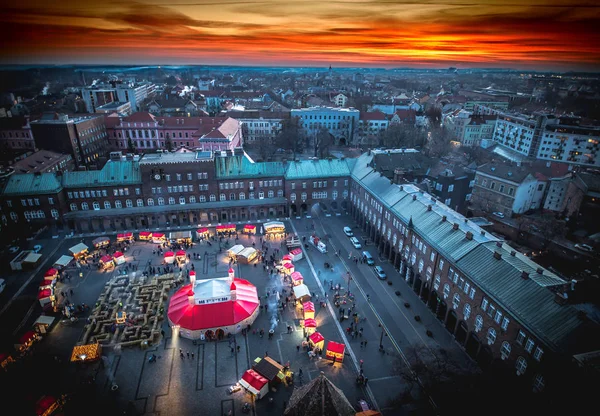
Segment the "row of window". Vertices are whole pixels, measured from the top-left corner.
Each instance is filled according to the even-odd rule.
[[[326,188],[328,185],[328,181],[313,181],[313,189],[320,188]],[[302,189],[307,189],[307,182],[302,182],[301,185]],[[296,184],[295,182],[291,182],[291,189],[294,190],[296,189]],[[338,185],[338,180],[333,180],[333,187],[337,187]],[[347,178],[344,181],[344,186],[347,187],[349,182]],[[280,187],[281,185],[281,181],[279,181],[280,183]]]
[[[26,220],[37,219],[45,219],[46,217],[45,212],[41,210],[35,211],[25,211],[23,214]],[[59,219],[59,212],[57,209],[53,209],[50,211],[52,219]],[[14,222],[18,221],[19,215],[15,212],[10,212],[10,217]],[[5,220],[5,216],[2,216],[3,221]]]

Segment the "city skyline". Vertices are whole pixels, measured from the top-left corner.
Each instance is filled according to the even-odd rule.
[[[593,70],[600,67],[600,6],[589,1],[541,0],[508,3],[497,0],[482,1],[474,0],[415,1],[385,0],[340,0],[331,2],[301,1],[290,3],[270,0],[214,1],[182,0],[171,4],[158,0],[104,2],[91,0],[70,4],[49,4],[38,0],[25,0],[6,9],[1,19],[9,40],[1,48],[0,62],[7,64],[132,64],[298,66],[426,67],[498,67],[535,70]]]

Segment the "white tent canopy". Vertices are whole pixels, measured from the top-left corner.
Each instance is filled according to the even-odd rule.
[[[294,294],[297,299],[300,299],[306,296],[310,297],[310,292],[308,288],[305,284],[300,284],[302,285],[294,286],[293,288]]]
[[[73,256],[63,255],[54,263],[54,266],[65,267],[67,267],[69,264],[73,259]]]
[[[234,245],[227,251],[232,255],[237,255],[245,249],[243,245]]]
[[[83,251],[88,250],[88,246],[82,243],[80,243],[70,248],[69,250],[73,255],[81,253]]]
[[[268,232],[272,229],[277,229],[281,228],[285,230],[285,226],[283,222],[277,221],[271,221],[273,222],[268,222],[264,224],[265,231]]]
[[[247,247],[238,253],[238,256],[243,256],[241,257],[250,258],[255,252],[256,254],[256,249],[255,249],[251,247]]]

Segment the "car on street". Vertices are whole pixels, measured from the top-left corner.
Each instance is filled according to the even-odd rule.
[[[590,252],[590,253],[594,251],[594,249],[590,246],[586,244],[575,244],[575,248],[576,248],[583,251]]]
[[[350,237],[354,236],[354,235],[350,227],[347,226],[343,228],[343,231],[346,236]]]
[[[493,212],[493,215],[500,218],[504,218],[506,216],[503,213],[499,212]]]
[[[356,237],[352,237],[351,236],[350,241],[354,247],[354,248],[358,249],[362,248],[362,246],[359,241]]]
[[[379,279],[384,280],[388,277],[387,276],[385,272],[382,268],[381,266],[375,266],[373,269],[376,275]]]

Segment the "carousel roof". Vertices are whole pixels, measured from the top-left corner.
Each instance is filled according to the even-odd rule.
[[[299,416],[354,416],[356,412],[342,391],[338,388],[327,378],[321,372],[320,376],[312,380],[309,384],[295,388],[291,397],[288,405],[284,412],[284,415]]]
[[[173,295],[170,301],[168,311],[168,317],[172,324],[178,325],[182,328],[189,330],[198,330],[216,328],[234,325],[251,316],[259,306],[259,302],[256,287],[246,280],[235,278],[233,283],[229,283],[228,278],[198,280],[194,287],[190,284],[183,287]],[[190,304],[189,293],[192,289],[195,300],[194,304]],[[235,288],[235,300],[231,300],[231,290],[232,284]],[[197,302],[206,302],[200,304]]]

